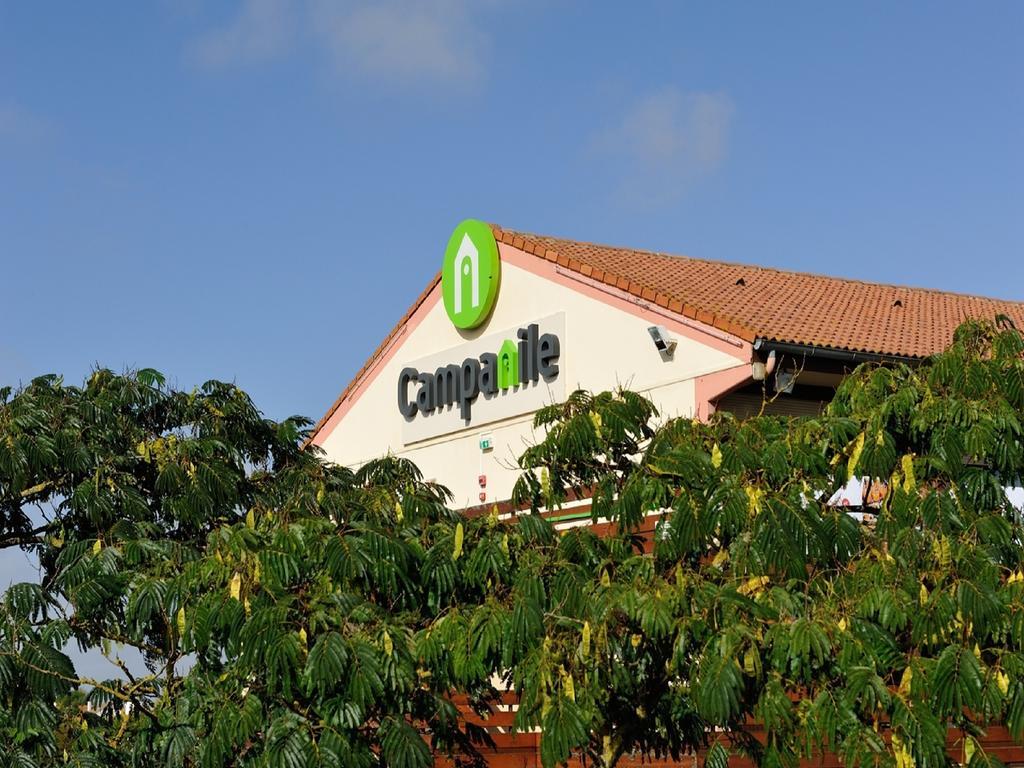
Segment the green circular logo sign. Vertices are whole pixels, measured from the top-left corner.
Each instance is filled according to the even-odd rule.
[[[478,220],[468,219],[463,221],[455,228],[446,248],[442,270],[442,296],[446,312],[455,326],[461,329],[471,329],[479,326],[487,319],[495,303],[500,281],[500,263],[497,245],[490,226]]]

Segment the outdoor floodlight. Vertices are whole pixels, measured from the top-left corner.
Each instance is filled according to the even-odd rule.
[[[650,326],[648,331],[658,351],[666,355],[671,356],[676,348],[677,342],[669,333],[665,327],[661,326]]]

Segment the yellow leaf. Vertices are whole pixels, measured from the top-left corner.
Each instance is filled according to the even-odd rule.
[[[929,596],[929,592],[925,585],[922,583],[920,587],[919,594],[919,601],[922,606],[927,603]]]
[[[977,743],[973,737],[967,737],[967,738],[964,744],[964,758],[963,765],[969,765],[973,756],[977,749]]]
[[[398,523],[402,523],[404,519],[404,514],[401,502],[396,499],[395,506],[395,518]]]
[[[385,630],[382,637],[382,643],[385,654],[389,656],[393,653],[394,648],[392,639],[389,633]]]
[[[595,433],[599,434],[602,424],[602,418],[599,413],[595,412],[590,412],[590,419],[595,429]]]
[[[976,643],[973,650],[974,654],[979,661],[981,660],[981,651],[980,646]]]
[[[730,556],[728,549],[721,549],[715,556],[712,561],[712,565],[719,568],[723,567],[728,561]]]
[[[241,579],[240,574],[236,572],[230,580],[229,590],[231,598],[238,600],[240,595]]]
[[[254,584],[259,584],[261,576],[261,567],[259,559],[255,559],[254,564],[252,575],[252,579]]]
[[[99,554],[102,549],[103,545],[101,539],[97,539],[92,547],[92,551],[93,555]]]
[[[755,515],[761,511],[761,499],[763,496],[763,491],[759,488],[755,488],[752,486],[748,486],[745,488],[748,498],[748,508],[751,515]]]
[[[713,467],[717,469],[721,466],[722,462],[722,453],[718,443],[715,443],[712,449],[711,455],[712,463]]]
[[[909,494],[915,492],[917,486],[914,473],[913,458],[911,454],[907,454],[902,457],[902,468],[904,476],[903,483],[903,490]]]
[[[541,473],[542,494],[545,499],[550,499],[552,495],[552,487],[550,474],[546,468],[542,468]]]
[[[456,527],[454,537],[453,559],[457,560],[461,557],[463,549],[464,533],[463,523],[459,522]]]
[[[1009,685],[1009,679],[1005,672],[1001,670],[996,672],[996,680],[1000,691],[1005,695],[1008,693]]]
[[[744,672],[750,675],[756,675],[760,661],[756,646],[750,645],[744,654],[743,665]]]
[[[931,547],[933,556],[936,560],[942,569],[947,569],[950,567],[951,559],[950,544],[948,539],[943,535],[932,541]]]
[[[181,606],[177,612],[176,619],[176,623],[179,636],[185,635],[186,629],[186,615],[184,606]]]
[[[764,586],[771,580],[766,576],[752,577],[742,585],[737,588],[737,592],[742,595],[759,594],[763,591]]]
[[[910,694],[913,675],[912,668],[908,665],[905,669],[902,675],[898,690],[900,694],[905,696]]]
[[[914,761],[912,755],[904,744],[902,739],[898,733],[894,732],[891,739],[893,755],[895,759],[896,768],[914,768]]]
[[[609,573],[607,569],[602,569],[601,581],[602,587],[610,587],[611,582]]]
[[[840,621],[836,624],[841,632],[845,632],[848,626],[848,623],[845,617],[840,619]]]
[[[640,634],[632,634],[630,641],[631,645],[634,649],[638,648],[642,641],[642,638]]]
[[[249,618],[251,615],[251,607],[249,599],[245,598],[243,602],[244,609],[246,618]]]
[[[246,524],[249,529],[255,529],[255,521],[254,508],[250,507],[246,514]]]
[[[856,440],[848,464],[847,480],[851,479],[855,476],[857,467],[862,453],[865,441],[865,434],[861,431]]]
[[[585,621],[582,628],[581,647],[581,655],[585,660],[589,654],[591,642],[591,628],[589,622]]]
[[[300,628],[297,634],[302,648],[304,651],[307,647],[308,643],[308,636],[306,631],[304,627],[300,627]]]
[[[316,498],[317,504],[322,504],[326,494],[326,489],[324,484],[320,483],[317,489]]]

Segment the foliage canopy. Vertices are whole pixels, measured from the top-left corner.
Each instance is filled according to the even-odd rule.
[[[11,586],[0,603],[0,763],[13,765],[324,766],[428,766],[435,751],[478,760],[487,735],[458,718],[456,694],[484,713],[497,694],[491,683],[500,678],[520,696],[517,727],[542,729],[542,760],[549,767],[578,754],[608,768],[630,752],[676,756],[703,747],[716,768],[740,750],[767,766],[794,766],[801,755],[835,750],[847,765],[947,766],[947,730],[960,730],[959,758],[977,768],[991,761],[980,744],[988,723],[1005,723],[1018,742],[1024,737],[1024,563],[1020,516],[1004,491],[1024,476],[1024,345],[1018,332],[974,323],[961,327],[950,350],[919,366],[863,366],[846,379],[822,417],[661,421],[650,402],[631,392],[577,394],[536,414],[542,440],[524,452],[512,517],[466,517],[409,463],[389,456],[354,472],[328,464],[304,445],[308,421],[266,421],[237,387],[212,381],[190,394],[171,389],[151,370],[121,376],[98,370],[80,389],[48,376],[0,397],[0,546],[30,549],[40,558],[40,580]],[[826,503],[838,488],[859,475],[887,484],[884,502],[864,521]],[[613,524],[602,536],[585,526],[559,531],[540,513],[581,495],[592,496],[592,519]],[[109,679],[83,678],[65,651],[74,645],[106,654],[113,664]],[[142,669],[122,649],[140,652]]]

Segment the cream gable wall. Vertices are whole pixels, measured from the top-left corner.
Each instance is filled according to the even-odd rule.
[[[439,298],[439,285],[417,312],[418,317],[396,339],[394,353],[369,372],[369,377],[332,429],[330,422],[317,439],[329,460],[352,467],[389,451],[415,461],[427,479],[437,480],[453,491],[457,507],[480,504],[479,493],[484,489],[488,502],[508,499],[517,476],[516,459],[525,447],[539,438],[532,429],[530,413],[406,445],[402,441],[403,418],[398,411],[396,387],[399,373],[407,363],[464,344],[469,340],[520,327],[556,313],[565,314],[565,332],[561,342],[560,373],[567,393],[579,388],[598,391],[622,386],[648,394],[664,416],[694,416],[696,412],[695,379],[749,362],[749,349],[741,344],[730,345],[710,335],[703,344],[701,332],[674,327],[672,317],[658,309],[627,304],[622,293],[588,284],[584,278],[565,275],[555,266],[501,244],[502,282],[495,309],[486,324],[470,332],[460,332],[452,325]],[[646,329],[654,323],[668,326],[679,343],[673,356],[665,359],[655,348]],[[494,448],[485,454],[478,449],[480,435],[491,434]],[[486,475],[486,488],[480,489],[478,476]]]

